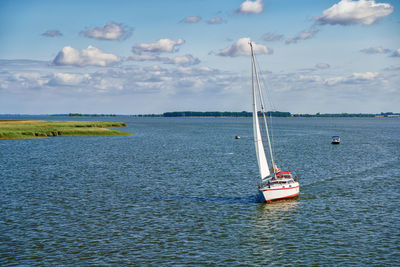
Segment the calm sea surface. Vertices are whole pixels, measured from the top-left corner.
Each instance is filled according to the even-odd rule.
[[[117,118],[81,118],[87,120],[125,121],[129,127],[121,129],[135,134],[125,137],[57,137],[44,139],[0,140],[0,266],[23,265],[155,265],[245,265],[268,266],[295,265],[400,265],[400,119],[315,118],[273,119],[274,146],[279,167],[295,171],[301,183],[301,194],[298,200],[266,204],[258,202],[257,193],[258,171],[256,163],[250,118]],[[330,144],[332,135],[340,135],[343,143],[335,146]],[[62,117],[29,117],[29,119],[68,120]],[[235,140],[234,135],[241,135],[241,140]]]

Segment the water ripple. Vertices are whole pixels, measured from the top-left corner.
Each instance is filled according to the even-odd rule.
[[[126,137],[65,137],[30,140],[0,140],[0,266],[28,265],[132,265],[136,266],[157,265],[283,266],[376,265],[383,266],[400,265],[398,241],[400,236],[398,219],[400,215],[397,183],[399,176],[400,125],[394,120],[358,119],[277,119],[274,124],[275,149],[281,168],[296,170],[301,182],[301,193],[299,199],[266,204],[259,202],[256,185],[258,177],[250,119],[195,119],[123,118],[134,135]],[[332,131],[341,136],[343,141],[339,146],[331,146],[329,142]],[[242,135],[241,140],[235,140],[234,135]]]

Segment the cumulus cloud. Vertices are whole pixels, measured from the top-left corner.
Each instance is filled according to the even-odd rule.
[[[180,38],[176,41],[169,39],[160,39],[157,41],[153,43],[145,43],[139,44],[133,47],[132,46],[132,51],[135,53],[139,54],[143,52],[159,53],[164,52],[172,53],[176,51],[177,51],[177,47],[185,43],[185,42],[186,41],[181,38]]]
[[[136,54],[128,58],[128,60],[137,61],[157,61],[161,62],[165,64],[171,64],[184,66],[195,65],[200,63],[200,59],[196,58],[189,54],[183,56],[179,56],[172,58],[164,57],[158,56],[160,55],[139,54],[140,55]]]
[[[400,65],[396,66],[392,65],[393,66],[390,66],[384,69],[386,71],[400,71]]]
[[[41,36],[50,37],[58,37],[64,35],[58,30],[48,30],[40,35],[43,35]]]
[[[85,82],[86,84],[91,78],[92,77],[88,74],[84,74],[64,73],[56,73],[52,75],[47,84],[51,86],[59,86],[57,85],[66,86],[73,86],[81,84]]]
[[[201,16],[189,16],[187,17],[182,20],[181,19],[181,23],[196,23],[200,21],[202,19]]]
[[[188,55],[173,57],[175,58],[164,58],[162,61],[163,63],[168,64],[173,64],[185,66],[200,64],[200,60],[197,58],[196,58],[189,54],[186,54]]]
[[[392,53],[392,55],[390,56],[395,57],[400,57],[400,48],[396,50]]]
[[[265,41],[279,41],[284,39],[284,35],[281,34],[267,33],[263,35],[262,39]]]
[[[250,55],[251,51],[249,46],[250,38],[241,38],[231,45],[221,50],[218,54],[220,56],[234,57]],[[268,48],[265,45],[257,44],[253,42],[253,50],[255,54],[272,54],[273,50]]]
[[[354,84],[361,83],[374,80],[378,77],[379,73],[375,72],[366,72],[364,73],[353,73],[352,75],[345,77],[340,76],[326,79],[324,82],[327,85],[334,85],[343,83],[350,84]]]
[[[304,40],[313,38],[318,32],[318,30],[311,30],[309,31],[304,31],[300,33],[296,36],[292,38],[288,38],[285,42],[287,44],[291,44],[296,43],[301,40]]]
[[[315,83],[319,86],[326,86],[330,87],[332,86],[344,84],[349,85],[355,85],[360,84],[364,85],[368,84],[372,84],[375,82],[379,82],[383,81],[380,76],[378,72],[372,72],[356,73],[358,72],[345,76],[340,76],[326,77],[319,75],[308,75],[296,73],[292,73],[280,75],[275,75],[274,77],[279,83],[290,84],[295,84],[300,87],[305,86],[310,83]],[[274,82],[274,79],[271,80]]]
[[[147,67],[124,69],[107,69],[92,73],[89,88],[91,86],[104,91],[115,89],[133,92],[150,93],[155,93],[162,92],[165,94],[173,95],[180,91],[191,92],[197,92],[213,89],[222,89],[231,85],[231,81],[235,79],[229,74],[224,74],[217,70],[206,67],[184,67],[180,66],[175,68],[165,68],[157,65]],[[119,81],[119,85],[117,89],[110,81],[111,77],[116,77]]]
[[[392,51],[389,49],[385,49],[381,47],[369,47],[371,48],[367,48],[360,50],[360,52],[368,54],[380,54],[389,53]]]
[[[143,64],[136,66],[119,65],[115,68],[98,68],[89,70],[75,69],[70,68],[66,73],[58,68],[51,67],[44,61],[40,61],[41,67],[32,72],[32,62],[0,60],[0,88],[3,102],[0,107],[10,113],[15,105],[15,113],[32,113],[32,111],[20,110],[25,106],[29,106],[34,102],[38,103],[36,108],[43,107],[42,113],[57,113],[63,105],[67,113],[71,106],[88,107],[87,102],[94,108],[97,101],[110,100],[120,104],[110,108],[118,109],[107,113],[133,113],[129,109],[123,112],[118,110],[124,102],[135,101],[134,106],[139,105],[140,109],[134,112],[142,113],[149,101],[154,101],[165,109],[171,108],[171,103],[178,101],[177,109],[187,109],[181,104],[191,101],[187,106],[208,105],[204,109],[211,109],[215,107],[221,107],[228,110],[241,105],[245,96],[242,89],[250,83],[246,74],[227,71],[223,71],[204,66],[157,65],[148,67]],[[399,82],[398,70],[399,66],[393,62],[393,66],[382,74],[364,72],[348,73],[344,70],[334,69],[340,71],[332,76],[331,72],[324,72],[319,75],[300,73],[288,73],[282,72],[266,74],[268,82],[276,97],[277,102],[282,101],[289,104],[298,102],[299,97],[303,97],[306,102],[304,108],[314,103],[322,103],[318,108],[325,108],[326,103],[333,103],[328,100],[339,96],[336,102],[348,99],[349,107],[364,106],[372,106],[380,103],[390,107],[397,107],[399,100],[397,90]],[[49,96],[44,102],[42,96]],[[91,113],[98,113],[105,112],[100,110]],[[307,113],[313,113],[321,110],[314,110]],[[375,94],[378,87],[380,94]],[[150,109],[147,113],[155,113]],[[66,104],[64,99],[70,99]],[[225,99],[221,103],[218,99]],[[246,102],[242,107],[246,109]],[[365,101],[369,98],[371,102]],[[50,109],[53,105],[54,111]]]
[[[207,23],[208,24],[212,24],[210,25],[215,24],[220,24],[224,23],[224,21],[221,17],[217,16],[215,17],[214,17],[208,20]]]
[[[136,54],[129,57],[128,56],[128,60],[137,61],[158,61],[160,60],[160,56],[156,55],[142,54]]]
[[[311,82],[322,82],[323,80],[323,78],[321,76],[317,75],[299,75],[297,79],[298,81]]]
[[[393,6],[387,3],[376,3],[375,0],[361,0],[357,1],[347,0],[341,0],[339,3],[335,4],[331,7],[323,11],[322,15],[314,18],[317,24],[324,25],[328,24],[333,25],[339,24],[342,25],[360,24],[367,25],[371,25],[376,21],[381,18],[389,15],[393,12],[394,8]]]
[[[96,27],[92,29],[90,29],[86,31],[83,31],[80,33],[89,38],[91,38],[103,40],[123,40],[131,36],[133,29],[127,26],[110,21],[103,27]]]
[[[53,60],[53,64],[58,65],[70,65],[82,67],[87,66],[107,66],[115,63],[120,62],[120,58],[115,55],[108,53],[104,53],[99,49],[93,46],[88,46],[88,49],[78,50],[73,48],[68,45],[61,50]]]
[[[195,93],[195,97],[189,97],[194,100],[202,94],[212,93],[214,99],[217,94],[228,92],[232,93],[232,88],[242,89],[237,81],[239,75],[228,72],[220,71],[209,67],[203,66],[196,67],[181,65],[188,61],[178,57],[173,61],[180,64],[164,67],[156,65],[145,67],[137,67],[133,66],[129,67],[120,66],[116,68],[102,68],[95,71],[82,73],[78,70],[75,72],[61,72],[45,64],[41,70],[36,72],[26,71],[21,69],[31,69],[21,62],[20,68],[11,70],[7,67],[11,62],[2,62],[0,59],[0,64],[6,67],[7,72],[0,72],[0,91],[7,93],[19,92],[19,95],[29,94],[36,95],[39,90],[62,100],[66,94],[75,96],[74,101],[84,101],[85,97],[92,99],[103,95],[107,97],[121,97],[125,99],[127,94],[133,94],[148,95],[150,99],[157,97],[157,94],[162,94],[162,98],[164,103],[167,96],[175,97]],[[205,101],[211,101],[213,100],[206,96]],[[148,102],[141,99],[143,103]],[[28,99],[32,102],[32,97]]]
[[[243,14],[258,14],[262,12],[263,12],[263,1],[261,0],[257,0],[253,1],[249,0],[245,0],[240,6],[239,9],[235,10],[235,12]]]
[[[25,72],[17,72],[8,77],[8,81],[11,82],[16,82],[20,87],[25,88],[37,88],[42,86],[48,82],[48,78],[44,76],[39,72],[29,72],[23,71]]]
[[[326,63],[319,63],[315,65],[316,68],[321,69],[325,69],[330,68],[330,65]]]

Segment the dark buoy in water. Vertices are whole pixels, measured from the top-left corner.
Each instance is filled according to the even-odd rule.
[[[235,138],[236,139],[240,139],[241,138],[240,135],[236,135]]]

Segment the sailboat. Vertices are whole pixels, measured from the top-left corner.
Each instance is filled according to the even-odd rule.
[[[300,187],[297,176],[293,176],[292,171],[283,171],[279,169],[275,163],[271,144],[271,140],[266,115],[265,107],[261,88],[258,75],[252,43],[250,41],[249,43],[251,51],[252,75],[252,113],[253,121],[254,139],[256,154],[261,180],[258,186],[258,189],[265,202],[270,202],[272,201],[293,198],[299,195]],[[262,121],[265,127],[266,139],[268,145],[267,149],[270,153],[267,161],[267,155],[264,148],[263,139],[261,133],[258,115],[258,107],[259,105],[262,116]]]

